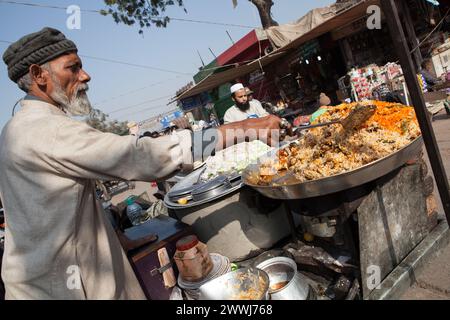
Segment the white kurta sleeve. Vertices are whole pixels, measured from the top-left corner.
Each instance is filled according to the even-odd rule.
[[[167,177],[182,169],[184,165],[192,165],[192,145],[191,132],[187,130],[178,132],[169,136],[165,136],[158,138],[143,137],[139,139],[134,136],[121,136],[114,134],[100,132],[84,123],[67,118],[58,127],[50,153],[50,160],[54,162],[56,169],[62,173],[72,177],[107,180],[116,179],[150,181]]]
[[[252,100],[255,102],[254,105],[256,107],[259,117],[264,117],[269,115],[269,113],[265,110],[260,101],[256,100]]]
[[[232,117],[232,113],[231,111],[233,110],[229,110],[232,108],[230,108],[225,112],[224,116],[223,121],[224,119],[224,124],[228,124],[229,123],[234,122]]]

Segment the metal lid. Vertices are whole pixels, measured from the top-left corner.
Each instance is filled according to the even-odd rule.
[[[231,188],[231,184],[226,176],[220,176],[208,182],[201,185],[193,190],[191,194],[194,201],[200,201],[212,198],[225,192],[230,188]]]
[[[190,249],[197,245],[199,242],[198,238],[194,235],[190,235],[185,237],[184,237],[179,240],[176,242],[176,246],[177,250],[181,251],[185,251]]]
[[[180,199],[185,198],[186,198],[190,199],[192,191],[198,187],[198,185],[193,185],[186,188],[181,189],[172,191],[169,191],[168,195],[170,200],[174,202],[175,202]]]
[[[229,183],[229,187],[226,182],[221,188],[222,190],[215,189],[216,191],[214,196],[207,196],[202,200],[197,201],[193,199],[192,194],[193,190],[201,187],[206,188],[201,181],[200,177],[202,173],[202,169],[198,169],[179,180],[176,185],[170,190],[166,194],[164,198],[164,203],[167,208],[176,210],[180,209],[181,210],[194,207],[199,206],[226,196],[242,188],[243,184],[240,174],[232,177],[228,177]],[[190,189],[192,193],[187,193]],[[185,204],[184,200],[188,200]],[[183,200],[181,203],[178,201]],[[224,179],[223,177],[218,179]]]
[[[201,193],[205,192],[218,188],[222,186],[226,183],[228,182],[228,180],[226,176],[218,176],[218,177],[212,180],[202,184],[197,188],[196,188],[194,193]]]

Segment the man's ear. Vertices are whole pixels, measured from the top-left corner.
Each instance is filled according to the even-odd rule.
[[[48,72],[38,65],[36,64],[34,64],[29,67],[29,72],[32,80],[38,84],[39,86],[43,86],[47,85],[48,77]]]

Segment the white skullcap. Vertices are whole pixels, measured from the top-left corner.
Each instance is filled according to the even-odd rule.
[[[244,89],[244,87],[242,83],[238,83],[232,86],[231,87],[230,89],[231,93],[232,94],[242,89]]]

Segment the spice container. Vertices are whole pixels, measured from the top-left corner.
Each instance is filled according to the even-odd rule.
[[[174,256],[175,261],[182,279],[188,281],[193,282],[200,281],[206,277],[213,268],[213,264],[206,245],[198,240],[198,238],[194,235],[190,235],[179,240],[176,244],[177,249]]]

